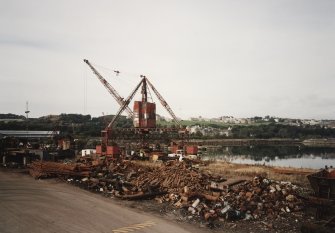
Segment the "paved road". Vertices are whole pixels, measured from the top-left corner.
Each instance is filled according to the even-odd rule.
[[[101,196],[55,180],[35,180],[26,174],[8,172],[0,169],[0,232],[5,233],[31,233],[37,233],[41,232],[46,233],[53,232],[62,233],[66,232],[77,233],[113,233],[144,232],[161,233],[165,232],[174,233],[199,232],[200,229],[183,226],[134,209],[130,209]]]

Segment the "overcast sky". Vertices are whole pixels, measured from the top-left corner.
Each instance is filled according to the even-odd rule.
[[[263,116],[268,115],[295,118],[335,119],[335,0],[271,0],[255,1],[223,0],[161,1],[157,0],[83,1],[58,0],[52,1],[32,1],[0,0],[0,113],[24,114],[26,101],[28,101],[32,117],[64,113],[83,113],[95,116],[105,113],[112,114],[118,110],[119,106],[82,60],[87,57],[122,96],[126,97],[140,80],[140,74],[146,75],[170,105],[178,117],[187,118],[192,116],[215,117],[226,115],[241,117]],[[167,115],[166,111],[158,107],[158,114]],[[122,72],[119,76],[114,76],[113,69]]]

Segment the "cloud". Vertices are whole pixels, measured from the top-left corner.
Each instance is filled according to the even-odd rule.
[[[101,1],[97,3],[90,1],[59,1],[55,2],[41,1],[28,2],[8,1],[0,10],[0,76],[1,82],[0,91],[3,97],[1,104],[2,111],[20,112],[26,100],[31,100],[32,114],[45,114],[61,112],[83,112],[84,95],[83,90],[85,72],[90,74],[87,82],[88,92],[88,114],[99,115],[103,112],[113,113],[118,110],[118,105],[99,82],[81,59],[86,58],[92,62],[107,67],[120,70],[121,74],[117,81],[108,72],[103,73],[123,96],[127,96],[138,81],[140,74],[147,75],[175,111],[176,115],[185,118],[199,115],[213,117],[224,115],[244,116],[269,115],[309,118],[321,112],[323,117],[334,118],[334,112],[330,111],[334,106],[333,88],[335,84],[333,65],[335,61],[335,26],[335,1],[252,1],[169,1]],[[127,78],[131,81],[122,85],[122,80]],[[11,96],[11,101],[7,100],[4,96]],[[17,86],[12,83],[21,85],[19,93]]]
[[[8,36],[0,35],[0,46],[7,46],[22,47],[26,47],[38,49],[57,49],[58,47],[56,45],[46,41],[40,40],[32,40],[21,38],[14,36]]]

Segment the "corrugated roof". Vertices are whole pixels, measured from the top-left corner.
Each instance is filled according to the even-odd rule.
[[[54,137],[52,136],[57,135],[61,132],[59,131],[40,131],[14,130],[0,130],[0,134],[9,136],[18,137],[26,137],[35,138],[50,137]]]

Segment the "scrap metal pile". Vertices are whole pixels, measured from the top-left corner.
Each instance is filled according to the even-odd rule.
[[[128,161],[115,161],[107,165],[103,163],[82,162],[80,163],[68,164],[46,163],[33,163],[30,169],[30,174],[34,177],[60,176],[65,178],[70,182],[93,191],[100,192],[107,196],[118,197],[131,200],[153,198],[160,202],[168,202],[177,208],[183,209],[187,214],[209,220],[220,218],[232,220],[243,219],[270,219],[275,218],[279,215],[283,215],[299,211],[303,208],[303,202],[298,197],[298,188],[290,183],[286,182],[277,182],[262,177],[258,177],[229,184],[221,177],[202,172],[185,162],[171,161],[164,163],[157,167],[142,166]]]
[[[29,172],[32,177],[37,178],[43,178],[59,176],[71,176],[86,177],[90,175],[90,172],[94,166],[80,163],[65,163],[51,162],[47,162],[35,161],[28,167],[30,167]]]

